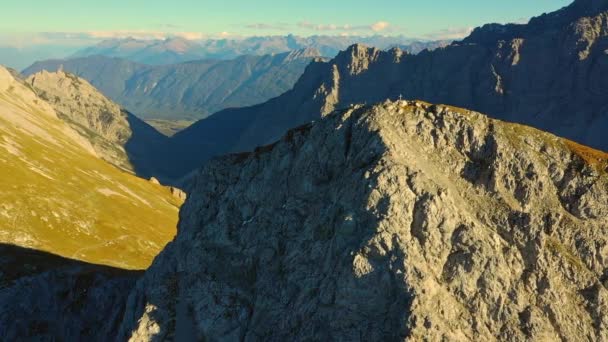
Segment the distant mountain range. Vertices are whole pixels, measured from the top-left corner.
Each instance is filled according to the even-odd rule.
[[[248,107],[224,109],[174,135],[156,155],[160,173],[167,179],[179,179],[215,156],[231,152],[247,151],[275,141],[288,129],[320,118],[335,110],[359,103],[369,103],[402,97],[465,107],[487,113],[496,118],[530,125],[600,149],[608,150],[608,141],[602,137],[608,126],[608,52],[607,8],[595,0],[580,0],[560,10],[531,19],[528,24],[486,25],[475,30],[464,40],[433,50],[412,54],[399,48],[383,50],[358,44],[350,47],[329,61],[317,59],[312,62],[290,90],[266,102]],[[250,76],[251,64],[282,65],[292,54],[260,57],[245,57],[207,67],[205,62],[196,62],[160,67],[143,66],[144,70],[161,70],[158,77],[151,71],[139,74],[131,70],[132,62],[97,57],[80,61],[98,60],[107,61],[111,68],[107,71],[97,62],[81,69],[96,71],[90,79],[109,77],[98,86],[111,97],[117,92],[127,104],[130,97],[148,100],[150,95],[166,93],[148,107],[163,106],[164,102],[172,104],[164,109],[175,111],[180,103],[194,103],[193,107],[222,108],[218,101],[236,107],[246,101],[226,102],[238,92],[223,92],[227,88],[217,80],[229,80],[246,69]],[[265,77],[257,77],[244,94],[264,88],[262,84],[275,84],[279,78],[275,69]],[[219,71],[191,78],[193,67]],[[133,82],[118,78],[115,88],[108,86],[120,75],[137,75]],[[63,64],[76,73],[80,70],[69,63]],[[53,62],[48,68],[60,68],[62,62]],[[25,71],[31,72],[42,68],[42,63]],[[138,91],[131,93],[124,90],[124,84]],[[211,100],[219,92],[221,101]],[[150,92],[151,86],[160,90]],[[282,89],[291,88],[287,83]]]
[[[263,102],[290,90],[312,60],[319,57],[320,53],[314,49],[305,49],[284,53],[261,56],[242,56],[232,60],[204,60],[168,65],[152,66],[134,62],[125,59],[100,56],[83,57],[65,60],[50,60],[36,63],[23,71],[23,75],[31,75],[43,70],[52,71],[63,70],[84,78],[110,98],[132,112],[143,118],[186,119],[200,119],[220,110],[232,107],[243,107]]]
[[[369,103],[400,98],[419,99],[434,103],[443,103],[477,110],[496,118],[526,124],[604,150],[608,150],[608,141],[605,137],[608,126],[608,7],[607,1],[579,0],[560,10],[534,18],[527,24],[492,24],[477,28],[468,38],[445,47],[412,55],[397,48],[386,51],[355,44],[328,62],[321,61],[313,62],[290,91],[265,103],[250,107],[224,110],[194,124],[170,139],[172,151],[199,151],[194,155],[183,156],[172,152],[165,163],[173,165],[173,177],[185,174],[198,167],[209,158],[229,152],[245,151],[276,141],[287,129],[319,119],[335,110],[359,103]]]
[[[0,46],[0,65],[7,66],[19,70],[21,70],[27,67],[36,61],[45,60],[53,58],[63,58],[72,54],[79,50],[79,47],[54,45],[39,45],[41,46],[20,47],[4,46]]]
[[[319,36],[303,37],[292,35],[285,36],[271,36],[251,37],[239,39],[224,39],[190,40],[178,37],[169,38],[162,40],[140,40],[132,38],[105,40],[94,46],[83,49],[75,53],[72,57],[83,57],[99,55],[122,58],[141,63],[154,65],[167,64],[203,59],[232,59],[244,55],[262,55],[282,53],[296,50],[309,49],[317,49],[321,56],[332,57],[342,50],[355,43],[359,43],[377,47],[383,49],[399,46],[412,53],[416,53],[426,49],[432,49],[449,44],[449,41],[422,41],[400,36]]]

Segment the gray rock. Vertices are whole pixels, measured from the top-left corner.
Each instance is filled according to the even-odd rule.
[[[66,259],[51,254],[8,245],[0,244],[0,304],[0,328],[2,341],[14,341],[25,340],[48,341],[56,340],[69,341],[107,341],[109,336],[115,334],[121,319],[127,295],[142,272],[138,271],[128,271]]]
[[[198,174],[182,212],[178,236],[160,255],[129,296],[120,336],[134,340],[167,340],[187,336],[196,340],[460,340],[465,341],[608,340],[608,291],[604,285],[608,263],[608,156],[535,129],[493,120],[475,112],[420,102],[398,101],[371,107],[355,106],[288,133],[277,143],[252,152],[214,159]]]

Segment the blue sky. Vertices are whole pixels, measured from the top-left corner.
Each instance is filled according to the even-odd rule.
[[[477,0],[444,0],[426,1],[398,0],[333,0],[280,1],[276,0],[171,0],[107,0],[103,1],[75,0],[23,0],[19,1],[11,0],[2,4],[2,20],[0,24],[0,43],[43,43],[66,38],[78,39],[87,38],[98,39],[131,35],[152,38],[170,35],[179,35],[189,38],[262,35],[294,33],[300,35],[324,34],[395,35],[399,34],[420,38],[442,38],[463,35],[471,28],[489,22],[521,22],[541,13],[552,11],[569,4],[571,0],[521,0],[499,1]]]

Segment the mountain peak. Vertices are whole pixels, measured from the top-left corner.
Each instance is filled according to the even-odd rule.
[[[580,14],[594,14],[598,12],[608,10],[608,0],[576,0],[569,6],[572,6],[578,10],[583,12]]]
[[[463,39],[462,43],[471,43],[488,45],[492,45],[501,40],[511,40],[515,38],[525,38],[531,35],[535,35],[564,27],[575,22],[584,17],[594,16],[606,11],[608,11],[608,0],[576,0],[569,5],[550,13],[546,13],[533,18],[526,24],[516,24],[512,23],[506,24],[491,23],[475,28],[469,36]]]
[[[103,159],[123,169],[130,170],[134,169],[125,150],[122,146],[131,138],[132,134],[127,116],[120,107],[102,94],[87,81],[69,73],[62,71],[50,72],[43,70],[30,76],[26,81],[35,89],[39,96],[47,101],[63,119],[84,137],[96,136],[91,141],[98,155]]]
[[[0,65],[0,91],[3,91],[9,88],[10,86],[15,80],[13,76],[9,71],[9,70],[4,67]]]
[[[319,50],[315,48],[305,48],[303,49],[295,50],[288,53],[285,59],[285,62],[289,62],[297,59],[306,58],[312,58],[321,57],[321,54]]]
[[[506,340],[575,339],[582,333],[594,338],[603,333],[593,325],[602,317],[602,310],[587,310],[589,297],[605,296],[605,289],[598,283],[607,262],[593,260],[585,246],[607,243],[608,177],[602,174],[587,184],[580,158],[559,138],[527,127],[501,122],[467,110],[417,101],[389,101],[373,106],[356,106],[334,113],[314,123],[291,130],[277,143],[249,153],[226,156],[211,161],[197,174],[188,203],[182,211],[178,236],[150,267],[127,303],[121,330],[134,340],[146,336],[153,341],[173,333],[173,325],[190,324],[194,335],[213,340],[249,339],[284,340],[494,340],[503,335]],[[182,306],[198,308],[196,315],[180,315],[170,292],[177,287],[184,295]],[[571,301],[555,301],[564,293],[572,294]],[[504,300],[506,291],[513,295],[513,300]],[[474,314],[481,307],[486,314]],[[188,265],[216,265],[220,266],[198,267]]]
[[[359,55],[367,53],[370,49],[375,49],[375,48],[367,46],[367,45],[359,43],[356,43],[351,45],[346,49],[344,51],[345,54],[355,55]]]
[[[339,53],[334,60],[339,64],[345,65],[351,75],[357,75],[367,70],[370,63],[376,61],[381,51],[374,47],[368,47],[365,45],[357,43],[350,46],[345,50]]]

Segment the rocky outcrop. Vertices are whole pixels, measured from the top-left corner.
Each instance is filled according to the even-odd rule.
[[[166,141],[166,137],[147,124],[108,99],[89,83],[85,80],[74,75],[62,71],[52,72],[42,71],[28,77],[26,81],[30,86],[34,88],[40,97],[52,105],[58,115],[92,144],[98,156],[116,166],[124,170],[130,171],[147,178],[153,175],[160,177],[157,173],[155,166],[155,155],[163,146]]]
[[[608,155],[528,127],[498,121],[468,110],[414,101],[397,101],[375,106],[356,106],[330,115],[317,122],[290,131],[279,142],[245,153],[212,160],[198,175],[182,210],[178,236],[159,256],[129,296],[120,336],[136,341],[192,338],[196,340],[453,340],[458,341],[607,340],[608,322]]]
[[[187,195],[186,192],[178,188],[174,187],[169,187],[169,189],[172,195],[173,196],[177,199],[181,201],[185,201],[187,199]]]
[[[385,99],[416,98],[435,103],[444,103],[480,111],[499,119],[526,124],[604,150],[608,150],[608,140],[603,138],[608,122],[608,7],[604,0],[578,0],[561,10],[534,18],[526,25],[487,25],[477,29],[466,39],[446,47],[413,55],[397,49],[382,51],[360,45],[353,45],[330,61],[311,63],[292,91],[260,105],[236,110],[225,110],[195,124],[174,136],[171,142],[175,150],[203,150],[194,157],[181,159],[173,154],[168,158],[176,167],[171,172],[186,174],[211,157],[228,152],[246,151],[278,139],[288,129],[318,119],[336,109],[345,108],[354,103],[375,103]]]

